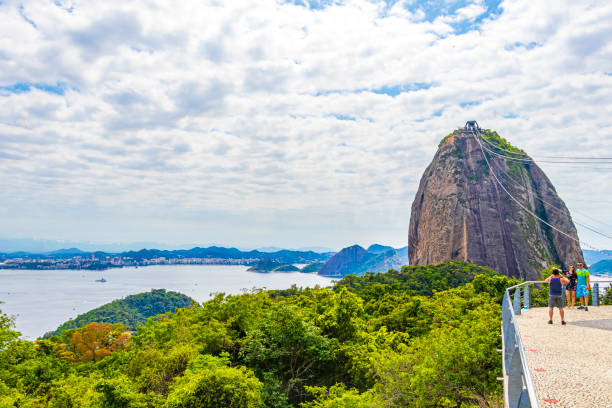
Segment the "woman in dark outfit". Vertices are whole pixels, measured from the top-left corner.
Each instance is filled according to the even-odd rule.
[[[575,303],[576,297],[576,291],[577,275],[574,266],[570,264],[569,269],[567,276],[570,282],[566,286],[566,290],[567,308],[573,308]],[[571,298],[571,303],[569,302]]]

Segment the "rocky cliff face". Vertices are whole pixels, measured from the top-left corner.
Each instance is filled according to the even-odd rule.
[[[412,206],[409,234],[409,256],[411,265],[433,264],[453,259],[490,267],[508,276],[530,279],[536,279],[541,269],[555,263],[565,267],[582,259],[582,252],[577,242],[551,228],[526,211],[521,205],[560,230],[577,240],[577,232],[567,208],[544,173],[535,163],[511,160],[483,151],[473,134],[458,129],[442,140],[433,160],[424,173]],[[483,136],[489,144],[482,142],[483,147],[511,157],[525,157],[523,152],[511,146],[494,132],[484,131]],[[511,198],[494,178],[495,173],[502,184],[518,202]],[[491,167],[487,165],[484,155],[486,153]]]

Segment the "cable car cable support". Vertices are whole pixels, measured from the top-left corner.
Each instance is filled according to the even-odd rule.
[[[580,240],[561,230],[546,221],[540,217],[535,213],[525,206],[517,199],[513,196],[499,179],[490,164],[485,152],[486,148],[482,144],[479,138],[474,131],[475,130],[470,129],[470,131],[473,135],[478,143],[480,147],[487,165],[496,182],[516,204],[528,213],[541,222],[556,231],[581,245],[581,244],[594,250],[599,252],[607,257],[612,258],[612,255],[609,254],[585,242]],[[497,156],[506,157],[501,155]]]

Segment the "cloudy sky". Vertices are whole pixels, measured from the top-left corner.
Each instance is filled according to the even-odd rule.
[[[327,0],[135,1],[0,0],[0,238],[26,237],[104,242],[148,241],[231,245],[244,247],[325,245],[336,249],[355,243],[366,245],[375,242],[405,246],[411,206],[420,178],[442,137],[471,118],[494,130],[535,157],[557,155],[612,156],[612,3],[600,1],[376,0]],[[612,165],[542,164],[575,218],[612,236]],[[600,248],[612,248],[612,240],[579,228],[581,239]]]

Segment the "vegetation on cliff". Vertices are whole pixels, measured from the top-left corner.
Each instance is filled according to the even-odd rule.
[[[404,267],[399,271],[343,279],[333,288],[294,288],[283,291],[257,291],[235,296],[216,295],[211,301],[151,318],[132,337],[116,326],[93,324],[48,340],[30,342],[16,339],[10,320],[3,316],[0,320],[0,406],[41,407],[209,407],[271,408],[452,407],[498,406],[502,388],[496,379],[501,373],[499,326],[500,312],[497,296],[511,281],[484,268],[453,262],[429,267]]]
[[[92,322],[107,323],[111,324],[120,323],[130,330],[135,330],[137,326],[144,324],[150,317],[168,312],[172,312],[177,308],[184,308],[196,302],[193,299],[185,295],[163,289],[151,290],[153,291],[128,296],[123,299],[119,299],[92,310],[64,323],[60,326],[55,331],[46,333],[44,338],[48,338],[54,335],[60,335],[64,330],[81,328]]]

